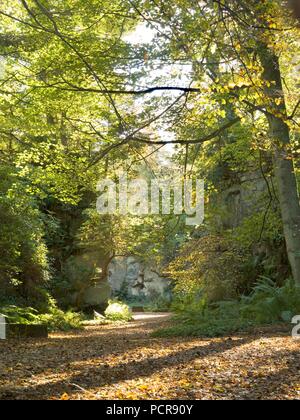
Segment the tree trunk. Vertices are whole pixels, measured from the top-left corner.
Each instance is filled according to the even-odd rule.
[[[267,46],[263,46],[260,51],[260,56],[262,64],[264,68],[264,78],[267,85],[265,90],[267,98],[266,99],[269,103],[267,107],[268,111],[269,132],[273,145],[273,160],[275,177],[277,185],[286,243],[288,256],[292,271],[293,276],[296,283],[300,284],[300,209],[298,189],[290,147],[290,130],[285,121],[287,114],[285,99],[280,69],[279,59]]]

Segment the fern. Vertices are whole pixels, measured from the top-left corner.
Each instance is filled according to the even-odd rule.
[[[293,280],[287,280],[283,287],[278,287],[273,281],[268,278],[262,277],[254,288],[250,296],[244,296],[238,301],[223,301],[209,306],[203,299],[184,309],[182,307],[176,318],[176,324],[174,327],[159,331],[154,334],[157,336],[218,336],[246,329],[252,326],[282,322],[291,322],[293,316],[300,314],[300,286],[296,285]]]

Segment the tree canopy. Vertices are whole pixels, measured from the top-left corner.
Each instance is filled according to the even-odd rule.
[[[203,1],[177,0],[172,2],[139,0],[106,1],[58,0],[3,0],[0,7],[1,34],[0,39],[1,73],[0,100],[0,209],[2,221],[0,240],[1,251],[0,282],[5,302],[11,298],[35,305],[53,295],[68,307],[64,292],[81,294],[84,289],[107,275],[108,266],[114,257],[136,255],[143,259],[153,260],[177,279],[181,269],[181,257],[192,244],[197,249],[191,260],[200,262],[198,251],[202,253],[201,235],[211,236],[213,250],[216,236],[231,244],[236,263],[252,264],[256,267],[237,283],[231,283],[236,293],[248,293],[259,276],[267,274],[278,282],[278,271],[300,283],[300,212],[298,191],[300,106],[298,74],[299,66],[299,29],[292,10],[286,2],[277,0],[256,2],[211,0]],[[204,178],[206,187],[206,217],[204,227],[186,227],[184,216],[151,215],[142,218],[118,215],[100,215],[96,213],[97,182],[104,177],[115,179],[125,170],[131,179],[141,176],[147,179],[160,175],[185,179]],[[242,201],[243,215],[237,215],[233,197],[238,188],[248,181],[261,178],[264,185],[249,207]],[[70,271],[78,255],[95,252],[99,257],[72,282]],[[191,278],[197,283],[202,276],[196,269]],[[265,247],[264,256],[254,254],[257,247]],[[102,277],[96,276],[100,266]],[[204,260],[210,266],[208,254]],[[231,199],[224,198],[229,191]]]

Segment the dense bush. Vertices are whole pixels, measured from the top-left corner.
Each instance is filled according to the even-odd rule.
[[[252,254],[246,264],[245,269],[256,278],[260,276],[266,276],[272,279],[277,283],[282,285],[284,280],[291,275],[286,249],[281,218],[277,210],[271,209],[266,216],[265,210],[258,212],[243,220],[239,227],[234,230],[230,235],[240,247],[247,250]]]
[[[290,321],[293,315],[300,313],[300,292],[298,287],[290,281],[283,281],[289,274],[286,251],[282,231],[282,224],[276,210],[272,209],[265,219],[265,212],[259,212],[245,219],[237,228],[217,234],[199,233],[202,237],[189,241],[181,250],[178,256],[169,266],[168,272],[175,281],[174,298],[172,309],[176,314],[176,326],[158,333],[165,335],[194,335],[215,336],[242,330],[250,326],[275,322]]]
[[[231,241],[221,236],[209,235],[204,236],[204,237],[190,241],[185,245],[178,256],[169,266],[167,271],[170,276],[175,282],[174,292],[178,299],[188,300],[196,294],[197,294],[199,289],[204,292],[209,302],[236,298],[247,289],[248,278],[243,271],[243,265],[245,267],[250,255],[249,252],[238,246]]]
[[[167,298],[163,296],[161,296],[156,299],[153,299],[149,301],[144,304],[144,309],[148,312],[169,312],[171,309],[172,304],[170,298]]]
[[[10,168],[3,168],[2,166],[0,176],[0,253],[1,257],[0,262],[0,292],[2,301],[12,301],[19,304],[33,306],[39,309],[45,309],[47,302],[47,297],[44,291],[47,285],[49,278],[49,269],[47,257],[47,249],[43,239],[44,232],[42,218],[36,203],[26,192],[25,187],[20,184],[16,187],[14,183],[15,175]]]

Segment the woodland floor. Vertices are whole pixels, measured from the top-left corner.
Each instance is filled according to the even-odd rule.
[[[105,326],[89,327],[84,331],[74,333],[52,334],[48,340],[4,341],[0,342],[0,399],[159,399],[300,399],[300,342],[291,338],[290,333],[279,328],[269,328],[258,330],[250,334],[217,339],[203,339],[185,338],[157,339],[150,336],[151,331],[169,322],[168,315],[138,315],[135,321],[125,326]]]

